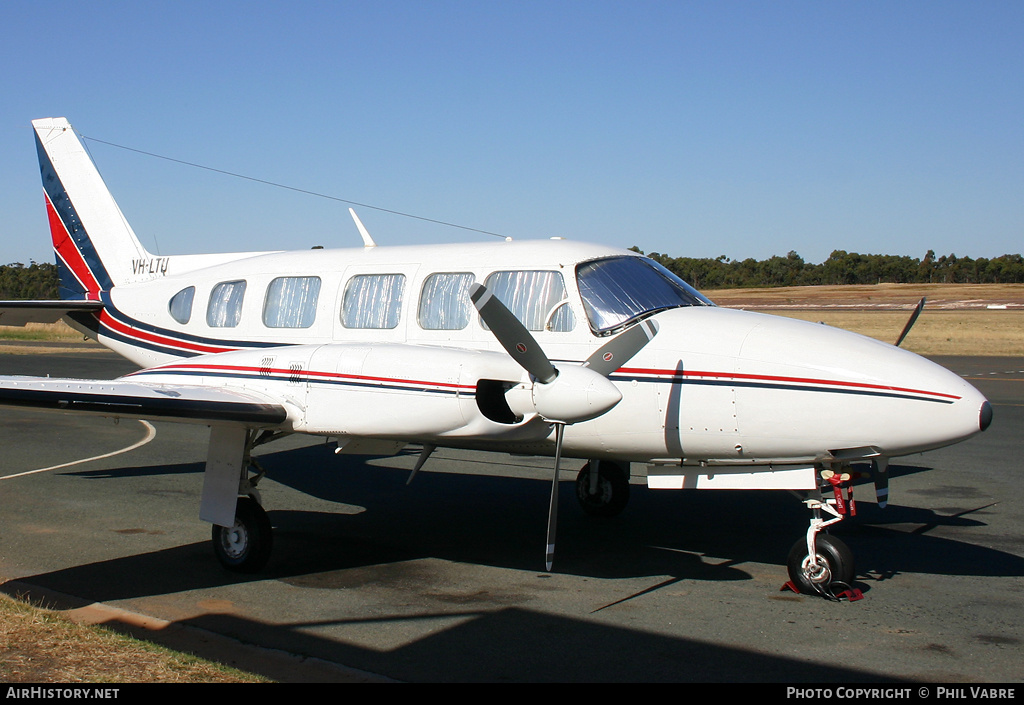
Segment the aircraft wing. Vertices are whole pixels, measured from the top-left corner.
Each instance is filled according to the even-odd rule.
[[[53,323],[59,321],[64,315],[74,312],[87,312],[98,311],[103,308],[102,302],[90,300],[22,300],[20,301],[0,301],[0,325],[17,326],[23,326],[27,323]]]
[[[120,380],[83,380],[14,376],[0,376],[0,406],[13,406],[65,411],[91,412],[102,416],[163,420],[209,424],[243,424],[249,426],[277,426],[287,419],[287,411],[284,406],[271,399],[246,390],[182,385],[150,384]]]

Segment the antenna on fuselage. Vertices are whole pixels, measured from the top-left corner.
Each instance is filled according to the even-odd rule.
[[[365,247],[375,247],[376,243],[372,239],[367,230],[353,209],[350,206],[349,211],[362,238]]]

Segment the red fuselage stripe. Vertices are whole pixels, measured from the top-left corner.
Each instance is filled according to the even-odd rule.
[[[162,372],[171,372],[189,370],[207,371],[213,373],[229,372],[242,373],[257,373],[287,375],[298,373],[306,376],[324,379],[340,379],[366,381],[410,385],[426,385],[437,387],[473,390],[476,385],[468,385],[410,379],[370,376],[327,372],[312,370],[294,370],[279,368],[266,368],[254,366],[228,365],[177,364],[162,367],[150,368],[147,373]]]
[[[939,397],[957,400],[959,396],[943,393],[916,389],[866,383],[809,378],[733,373],[687,370],[640,368],[623,368],[618,369],[617,374],[638,374],[668,376],[674,378],[701,378],[788,383],[793,384],[813,384],[827,386],[857,388],[884,391],[892,391]]]
[[[100,322],[113,331],[152,343],[203,353],[216,353],[230,351],[234,348],[224,348],[200,345],[193,343],[177,340],[157,335],[128,326],[118,321],[103,310],[100,314]]]

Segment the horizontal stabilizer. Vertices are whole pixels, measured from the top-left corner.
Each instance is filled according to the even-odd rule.
[[[81,300],[20,300],[18,301],[0,301],[0,325],[11,326],[23,326],[29,323],[54,323],[60,320],[64,315],[74,312],[92,312],[101,310],[103,306],[101,301]]]
[[[197,423],[237,423],[249,426],[277,426],[288,418],[284,407],[256,394],[227,389],[166,385],[147,385],[119,380],[103,381],[11,376],[0,376],[0,405],[68,411],[83,411],[111,417],[168,420]]]

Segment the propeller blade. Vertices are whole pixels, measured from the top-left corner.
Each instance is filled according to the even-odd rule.
[[[482,285],[474,283],[470,292],[470,298],[485,322],[500,343],[513,359],[542,384],[547,384],[554,380],[558,373],[530,332],[508,309],[501,301]]]
[[[884,509],[887,505],[888,497],[888,476],[887,472],[888,464],[888,458],[881,457],[876,459],[872,460],[872,472],[876,493],[876,498],[877,504],[880,509]]]
[[[898,348],[903,341],[916,321],[925,306],[926,301],[926,297],[922,297],[900,335],[895,344]]]
[[[422,448],[421,453],[416,463],[407,480],[406,484],[409,486],[419,471],[436,448],[433,444],[425,443]]]
[[[648,319],[627,330],[614,338],[593,353],[585,362],[584,366],[607,377],[624,365],[648,343],[658,333],[658,325],[654,320]]]
[[[653,320],[646,320],[615,337],[600,348],[581,366],[563,366],[561,373],[551,362],[530,332],[492,292],[477,282],[470,288],[470,298],[483,320],[509,355],[537,381],[532,390],[534,406],[541,417],[553,424],[555,435],[555,458],[547,527],[546,570],[551,571],[554,559],[560,463],[564,433],[566,424],[592,419],[606,412],[621,400],[621,393],[608,378],[653,339],[659,328]]]
[[[550,498],[545,561],[547,571],[550,572],[552,568],[555,549],[555,541],[556,535],[559,476],[562,443],[565,425],[561,423],[554,423],[556,449],[555,454],[553,479]]]

